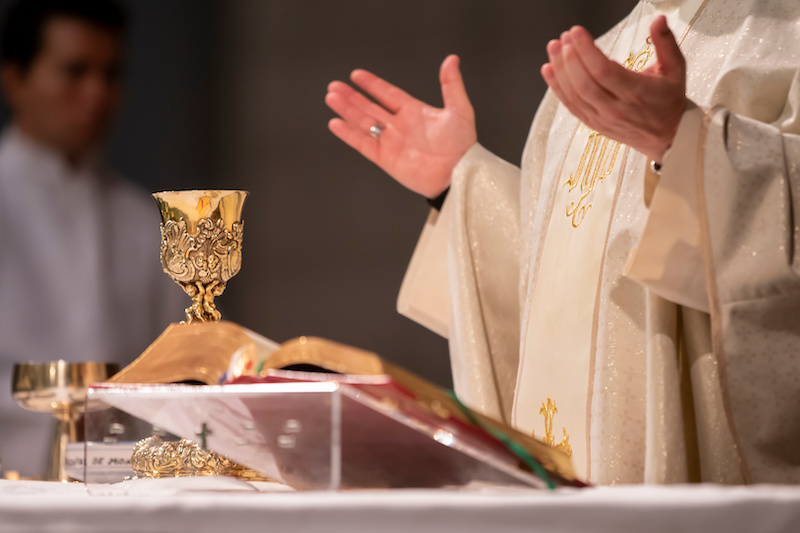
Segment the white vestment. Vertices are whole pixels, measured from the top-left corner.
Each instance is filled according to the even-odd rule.
[[[13,403],[11,395],[12,365],[16,362],[46,362],[61,359],[73,362],[117,362],[124,366],[140,354],[170,322],[181,320],[182,290],[161,271],[159,260],[159,217],[155,203],[142,192],[96,162],[74,170],[58,154],[28,138],[12,126],[0,138],[0,336],[0,451],[4,470],[19,470],[24,476],[43,476],[54,424],[48,415],[28,412]]]
[[[577,472],[596,483],[745,482],[800,482],[800,303],[796,239],[800,239],[800,137],[800,5],[794,0],[672,0],[640,3],[628,17],[597,42],[612,58],[632,68],[654,62],[645,38],[653,18],[665,13],[687,60],[689,105],[659,177],[650,172],[646,157],[585,128],[548,92],[535,118],[519,170],[476,144],[457,165],[441,215],[432,215],[410,265],[398,304],[400,311],[449,337],[456,392],[471,406],[539,437],[544,436],[543,402],[552,398],[558,409],[552,425],[556,444],[567,434]]]

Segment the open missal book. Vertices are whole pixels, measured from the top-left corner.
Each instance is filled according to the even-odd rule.
[[[477,482],[538,487],[585,486],[574,475],[570,459],[565,453],[468,408],[456,395],[381,359],[379,355],[319,338],[301,337],[278,345],[234,323],[224,322],[213,324],[172,325],[138,359],[107,382],[90,388],[90,400],[100,401],[174,436],[192,440],[242,465],[298,489],[326,489],[459,486]],[[104,433],[94,427],[92,440],[100,441]]]

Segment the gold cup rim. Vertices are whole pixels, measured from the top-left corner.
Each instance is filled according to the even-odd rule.
[[[51,412],[68,409],[71,405],[85,404],[85,390],[93,384],[105,381],[120,370],[120,365],[115,362],[70,362],[63,360],[41,363],[15,363],[13,367],[12,396],[17,404],[30,411]]]
[[[201,192],[206,193],[244,193],[245,195],[249,195],[251,191],[240,189],[172,189],[168,190],[157,191],[150,194],[155,197],[158,195],[170,194],[185,193],[197,193]]]
[[[79,362],[72,362],[60,359],[55,361],[43,362],[18,362],[13,364],[14,384],[15,392],[23,390],[34,390],[40,387],[50,387],[55,386],[61,382],[70,385],[78,383],[89,384],[98,380],[103,381],[120,370],[120,364],[116,362],[89,361]],[[19,381],[23,373],[27,379],[25,385]]]
[[[13,363],[14,366],[33,366],[38,365],[43,366],[66,365],[100,365],[119,364],[111,361],[80,361],[76,362],[59,359],[54,360],[42,360],[40,361],[36,360],[18,361]]]
[[[227,229],[231,230],[233,224],[240,221],[243,205],[250,191],[231,189],[187,189],[185,190],[161,191],[152,194],[161,214],[162,223],[166,223],[170,220],[177,221],[183,220],[186,224],[188,232],[195,233],[198,221],[205,219],[221,219]]]

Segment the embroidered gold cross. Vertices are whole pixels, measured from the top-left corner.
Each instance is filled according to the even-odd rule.
[[[583,152],[577,169],[571,174],[563,186],[568,188],[570,194],[578,187],[578,199],[570,202],[566,209],[566,216],[571,219],[572,226],[578,229],[592,205],[588,198],[598,185],[613,172],[621,145],[619,142],[610,140],[593,129],[589,134],[588,140]],[[631,53],[623,65],[628,71],[641,72],[655,53],[651,38],[647,37],[645,50],[636,55]],[[583,124],[578,131],[582,131],[587,127]]]
[[[543,415],[545,419],[545,435],[543,442],[549,446],[564,451],[567,455],[571,457],[572,449],[569,443],[569,436],[565,428],[562,428],[563,433],[563,437],[561,442],[556,445],[553,433],[553,421],[554,417],[558,412],[555,402],[551,398],[547,398],[546,402],[543,402],[539,414]],[[531,436],[535,438],[535,431],[531,431]]]

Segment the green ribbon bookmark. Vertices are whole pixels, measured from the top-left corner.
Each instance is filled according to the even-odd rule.
[[[502,431],[488,428],[477,418],[472,410],[460,401],[454,390],[448,390],[449,395],[470,422],[499,441],[510,451],[532,469],[535,475],[544,481],[550,490],[555,490],[557,487],[548,474],[545,468],[522,446],[513,440],[506,434]]]

